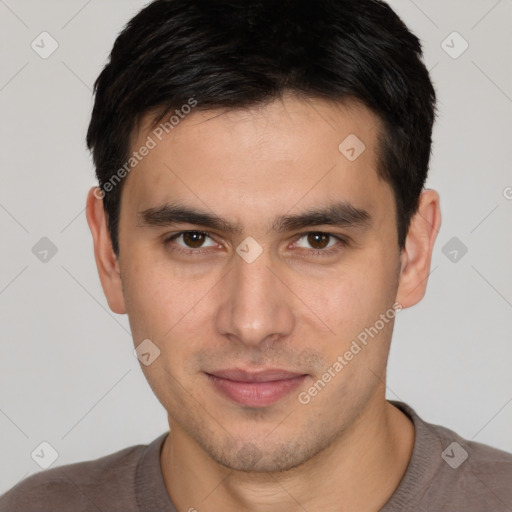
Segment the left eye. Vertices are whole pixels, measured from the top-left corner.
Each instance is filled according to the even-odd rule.
[[[338,238],[328,233],[320,232],[311,232],[313,233],[308,233],[301,237],[295,244],[297,246],[303,248],[317,250],[322,250],[327,249],[335,245]],[[306,241],[301,245],[302,240]],[[309,247],[306,245],[303,244],[309,244]]]

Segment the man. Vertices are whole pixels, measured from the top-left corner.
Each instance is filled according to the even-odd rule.
[[[420,43],[386,4],[375,0],[295,1],[157,0],[143,9],[117,38],[109,62],[96,82],[95,104],[87,137],[101,185],[90,190],[86,207],[100,279],[111,310],[119,314],[127,313],[144,374],[168,414],[170,431],[147,446],[135,446],[96,460],[58,467],[29,477],[0,498],[0,511],[324,511],[512,511],[512,455],[465,439],[450,430],[423,422],[409,405],[385,400],[386,365],[396,313],[419,302],[425,293],[433,246],[440,224],[439,195],[424,188],[430,154],[436,95],[421,59]]]

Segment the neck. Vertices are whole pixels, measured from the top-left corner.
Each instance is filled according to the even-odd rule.
[[[345,431],[326,449],[302,465],[284,472],[274,473],[250,473],[231,470],[217,463],[206,453],[174,422],[162,448],[161,463],[166,488],[177,509],[185,511],[233,512],[241,510],[256,512],[269,512],[315,510],[343,512],[357,510],[365,512],[379,511],[392,495],[404,474],[411,455],[414,443],[414,427],[411,420],[380,396],[376,404],[369,403],[349,428]]]

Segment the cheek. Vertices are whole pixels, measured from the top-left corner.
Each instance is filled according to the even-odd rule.
[[[339,271],[316,283],[309,283],[308,295],[312,308],[331,330],[335,332],[337,336],[356,335],[357,331],[375,322],[394,302],[397,286],[395,264],[381,252],[375,251],[360,253],[355,257],[355,262],[345,267],[340,267]]]
[[[197,280],[192,282],[183,275],[178,275],[155,261],[144,261],[133,256],[132,260],[125,262],[124,272],[127,277],[124,281],[124,291],[130,325],[135,346],[147,339],[154,343],[160,352],[158,357],[148,367],[141,363],[141,368],[154,393],[165,406],[182,407],[178,401],[183,389],[181,383],[186,382],[185,375],[194,373],[191,363],[194,354],[199,350],[198,343],[202,339],[207,325],[204,316],[208,310],[207,303],[204,299],[206,287]]]
[[[127,311],[135,342],[147,338],[164,341],[186,323],[189,316],[193,317],[195,305],[200,302],[205,293],[205,280],[194,279],[164,258],[150,258],[150,250],[131,253],[129,259],[125,260],[121,266],[121,273]]]

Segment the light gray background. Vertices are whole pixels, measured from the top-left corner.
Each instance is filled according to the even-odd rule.
[[[0,276],[0,494],[31,473],[41,470],[30,454],[43,441],[49,442],[59,454],[54,466],[98,457],[130,445],[149,442],[167,429],[166,413],[154,397],[134,356],[127,318],[110,313],[98,279],[84,211],[86,192],[95,182],[93,168],[84,141],[92,104],[91,89],[121,28],[146,2],[131,0],[44,0],[0,0],[0,45],[2,58],[0,70],[0,225],[2,234]],[[434,254],[427,296],[417,307],[399,313],[389,363],[388,397],[409,402],[425,420],[452,428],[464,437],[512,451],[512,199],[512,156],[512,0],[415,0],[393,0],[392,5],[424,43],[425,57],[439,96],[439,113],[428,185],[441,193],[443,222]],[[42,31],[48,31],[60,46],[48,59],[42,59],[30,46]],[[455,60],[446,53],[440,44],[455,30],[469,43],[469,48]],[[441,248],[454,236],[467,246],[469,252],[455,264],[444,255]],[[59,248],[57,254],[44,264],[31,251],[40,238],[47,237]],[[446,40],[457,51],[461,40]]]

